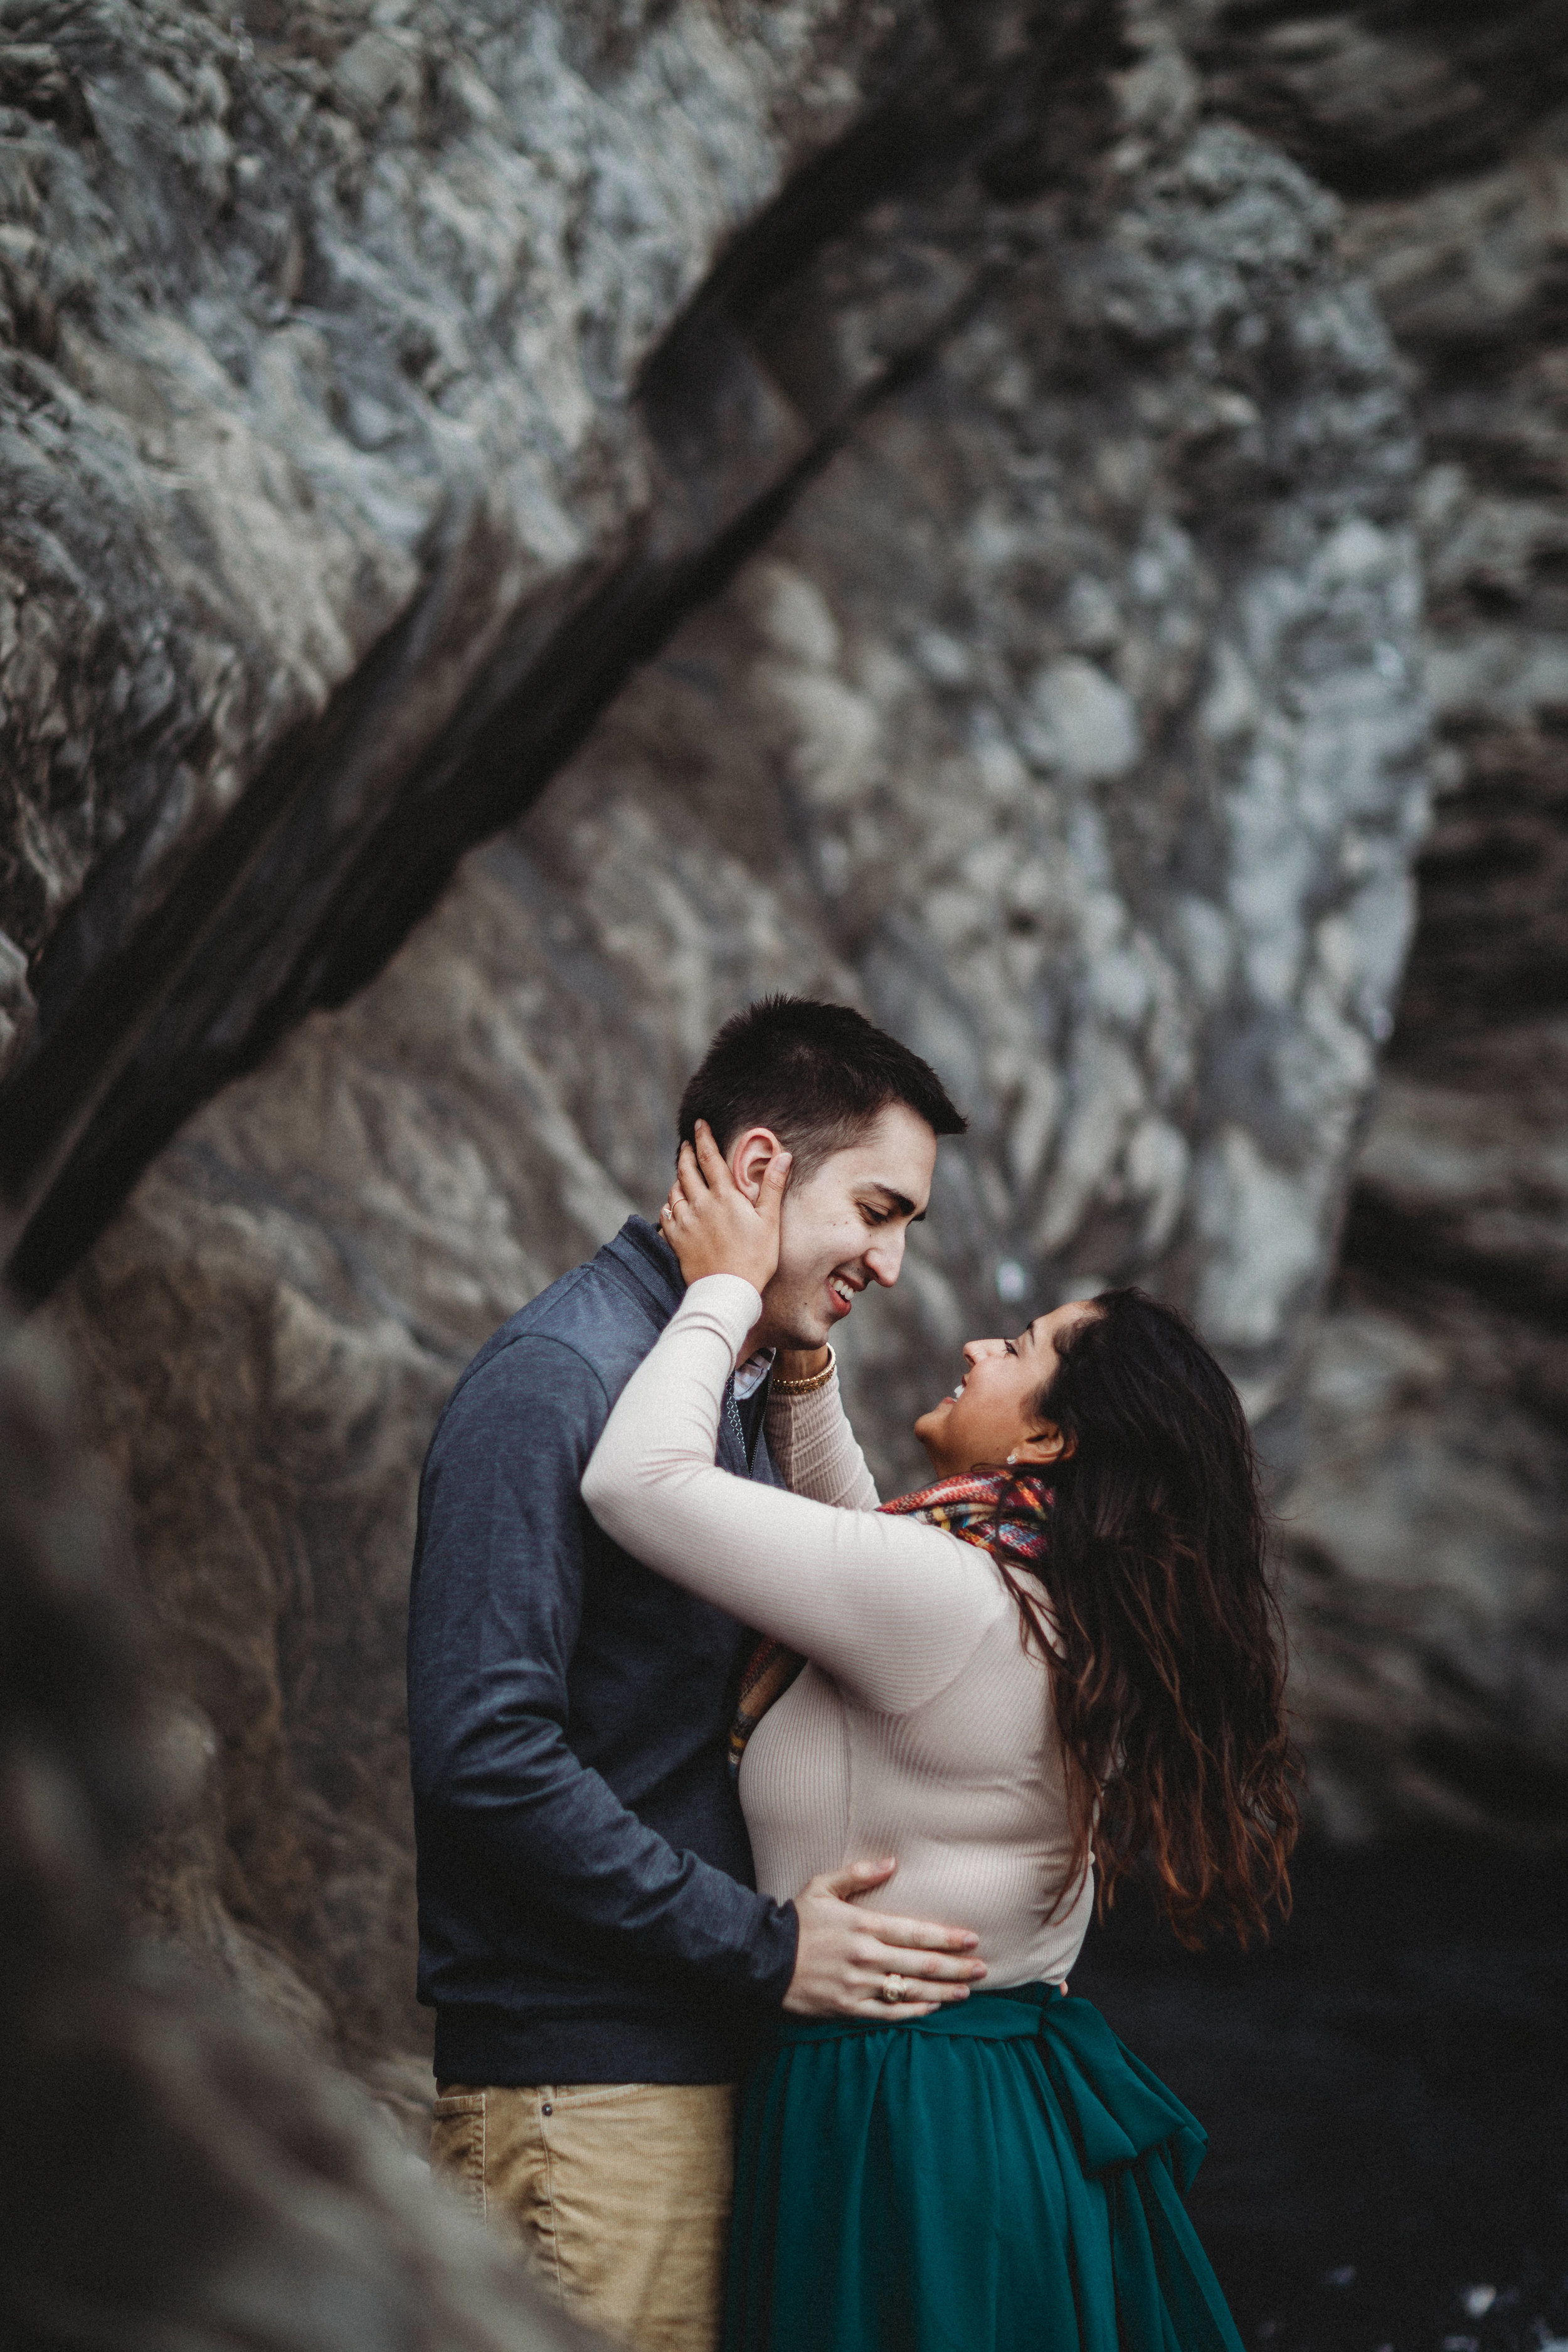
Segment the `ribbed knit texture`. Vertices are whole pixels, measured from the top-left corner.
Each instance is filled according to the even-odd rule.
[[[761,1890],[786,1900],[817,1872],[887,1853],[900,1857],[897,1875],[871,1898],[876,1908],[969,1927],[978,1932],[992,1986],[1062,1979],[1077,1959],[1093,1901],[1089,1882],[1062,1895],[1070,1860],[1065,1787],[1044,1663],[1023,1645],[1018,1612],[986,1552],[917,1520],[879,1514],[875,1487],[843,1414],[837,1381],[802,1399],[770,1402],[767,1437],[777,1468],[797,1492],[756,1488],[715,1467],[714,1456],[721,1395],[740,1347],[762,1312],[757,1290],[735,1276],[698,1281],[617,1402],[584,1479],[584,1499],[605,1530],[658,1571],[801,1652],[813,1662],[763,1719],[743,1755],[740,1790]]]
[[[776,1382],[770,1395],[765,1421],[769,1452],[784,1484],[789,1491],[837,1507],[862,1511],[876,1510],[880,1497],[843,1410],[836,1368],[833,1379],[820,1389],[795,1399],[781,1394]]]

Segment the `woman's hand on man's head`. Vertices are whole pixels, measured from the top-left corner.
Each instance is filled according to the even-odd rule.
[[[764,1169],[754,1202],[736,1182],[705,1121],[697,1121],[695,1145],[681,1144],[676,1181],[660,1213],[660,1229],[676,1252],[687,1285],[717,1272],[741,1276],[762,1293],[778,1268],[782,1204],[793,1157],[785,1150],[774,1154]]]

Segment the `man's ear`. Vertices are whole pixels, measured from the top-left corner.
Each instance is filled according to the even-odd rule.
[[[726,1157],[732,1178],[740,1190],[753,1202],[758,1197],[763,1172],[771,1160],[784,1147],[773,1130],[759,1126],[747,1129],[732,1141]]]
[[[1009,1451],[1008,1461],[1015,1464],[1027,1463],[1045,1465],[1071,1458],[1076,1451],[1076,1438],[1068,1436],[1054,1423],[1047,1423],[1035,1436],[1024,1441]]]

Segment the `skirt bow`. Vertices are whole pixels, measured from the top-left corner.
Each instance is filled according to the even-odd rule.
[[[740,2125],[725,2352],[1243,2352],[1238,2335],[1183,2203],[1207,2142],[1198,2121],[1121,2042],[1089,2002],[1037,1984],[984,1993],[920,2021],[784,2020],[748,2082]]]

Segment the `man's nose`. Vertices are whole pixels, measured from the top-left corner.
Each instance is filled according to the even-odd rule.
[[[873,1279],[883,1286],[890,1287],[896,1284],[901,1266],[905,1244],[905,1235],[901,1230],[896,1234],[879,1237],[867,1247],[863,1255],[863,1262]]]

